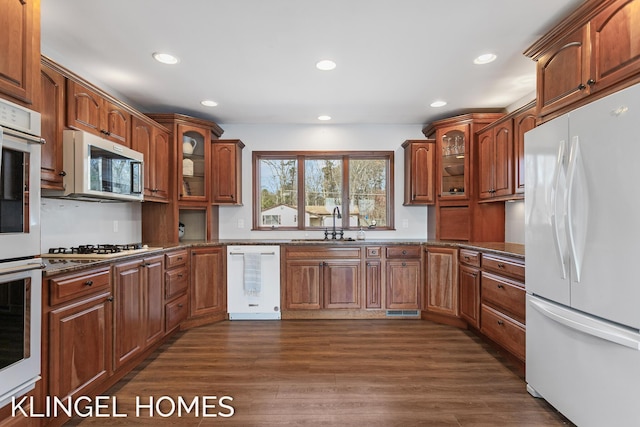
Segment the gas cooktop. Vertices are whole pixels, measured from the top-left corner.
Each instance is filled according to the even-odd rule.
[[[64,248],[66,247],[50,248],[47,253],[40,255],[46,258],[64,258],[87,259],[101,259],[133,254],[148,251],[149,247],[140,243],[120,245],[116,244],[80,245],[76,247]]]

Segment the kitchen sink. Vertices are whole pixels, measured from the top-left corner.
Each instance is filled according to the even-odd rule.
[[[314,238],[292,239],[291,238],[291,242],[320,242],[331,243],[348,242],[352,242],[357,241],[353,238],[349,237],[349,238],[338,239],[332,240],[334,239]]]

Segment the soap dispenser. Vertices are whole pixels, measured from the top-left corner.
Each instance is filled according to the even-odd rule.
[[[358,229],[356,236],[358,241],[359,240],[365,240],[365,233],[361,226],[359,230]]]

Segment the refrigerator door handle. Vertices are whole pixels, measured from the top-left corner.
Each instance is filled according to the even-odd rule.
[[[559,228],[564,222],[566,183],[566,176],[564,172],[564,161],[566,149],[566,140],[561,140],[559,144],[558,152],[553,180],[553,190],[550,197],[551,215],[551,222],[556,252],[560,263],[561,275],[562,280],[567,278],[565,255],[566,251],[566,242],[560,240],[565,236],[565,232]],[[560,198],[562,203],[558,203]],[[562,210],[558,211],[561,206]]]
[[[578,135],[572,138],[568,172],[567,211],[567,223],[569,246],[571,253],[571,258],[575,272],[574,277],[576,282],[580,283],[585,247],[586,249],[586,239],[588,219],[589,201],[589,195],[586,176],[584,168]]]
[[[546,317],[564,326],[588,335],[593,336],[640,352],[640,333],[629,331],[617,326],[608,324],[571,310],[537,299],[530,299],[529,304],[537,311]]]

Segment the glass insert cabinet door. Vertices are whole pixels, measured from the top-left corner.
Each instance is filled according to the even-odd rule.
[[[440,181],[441,185],[440,192],[441,197],[457,197],[466,195],[466,165],[467,149],[468,143],[465,130],[466,126],[461,128],[452,128],[447,130],[440,136],[441,162],[441,177]]]
[[[178,169],[180,178],[178,192],[181,200],[189,200],[206,201],[208,196],[210,137],[205,129],[189,126],[179,126],[178,151],[180,154]]]

